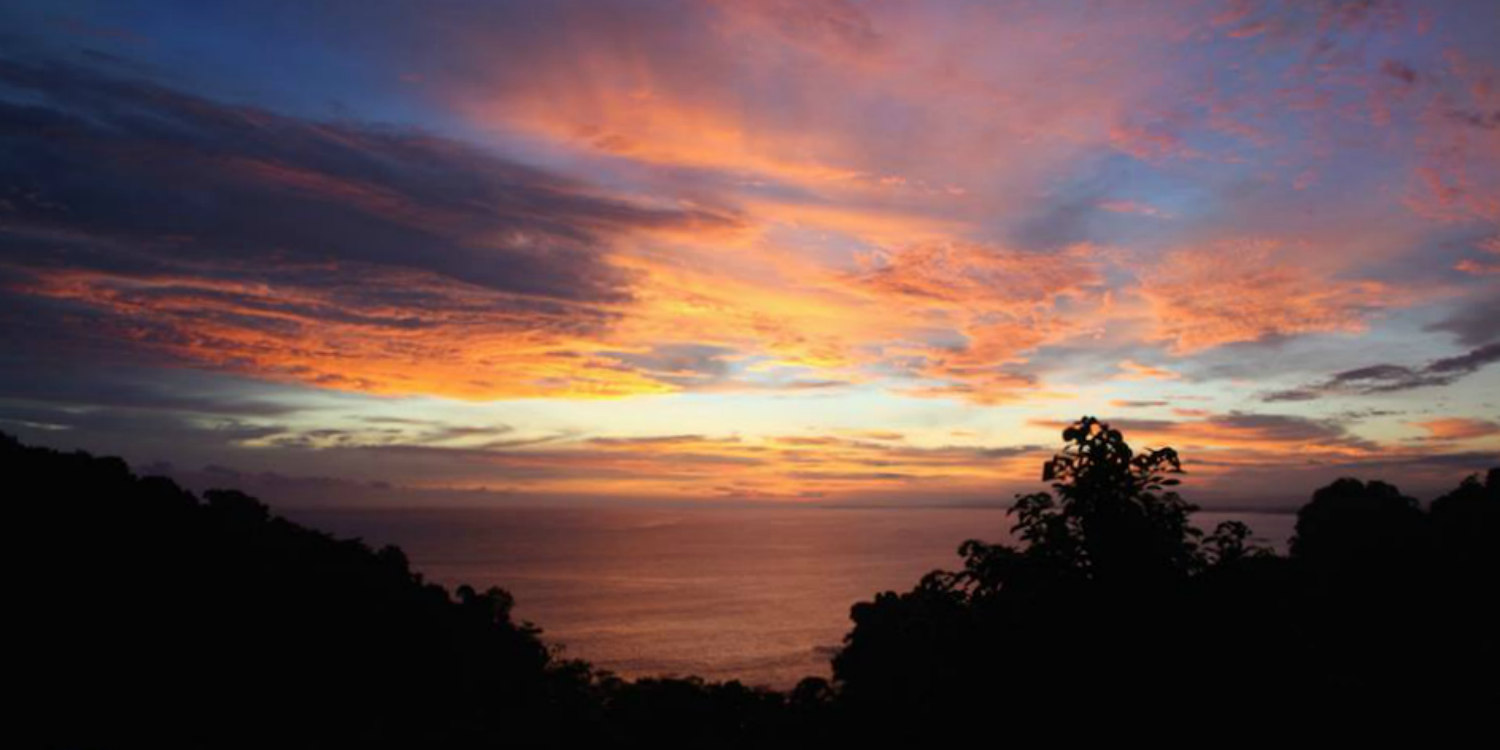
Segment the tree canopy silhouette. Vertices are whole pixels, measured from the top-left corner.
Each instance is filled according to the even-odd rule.
[[[657,747],[783,747],[964,741],[995,731],[997,713],[1009,737],[1076,735],[1076,727],[1136,728],[1153,721],[1166,738],[1312,723],[1342,730],[1378,718],[1479,725],[1500,699],[1500,617],[1492,601],[1500,567],[1500,468],[1468,479],[1425,509],[1392,485],[1343,478],[1318,491],[1300,512],[1288,555],[1257,545],[1247,524],[1228,520],[1206,535],[1190,522],[1197,508],[1176,494],[1183,463],[1171,448],[1136,451],[1108,424],[1086,417],[1062,431],[1066,447],[1043,465],[1051,491],[1016,496],[1016,545],[964,541],[959,571],[932,571],[906,593],[884,592],[851,608],[852,627],[833,662],[833,681],[810,677],[788,694],[695,678],[624,680],[558,654],[536,627],[513,618],[514,599],[502,589],[448,591],[423,579],[396,547],[376,549],[290,523],[238,490],[211,490],[199,498],[163,478],[138,478],[118,459],[32,448],[0,434],[0,472],[7,484],[7,546],[14,559],[8,588],[18,657],[6,667],[21,691],[8,731],[26,748]]]
[[[1091,417],[1086,417],[1062,432],[1068,447],[1044,464],[1043,481],[1051,481],[1055,495],[1044,492],[1019,496],[1012,510],[1019,519],[1014,529],[1028,546],[1028,556],[1051,563],[1057,570],[1094,580],[1136,584],[1190,573],[1198,561],[1196,539],[1202,534],[1189,523],[1189,514],[1197,509],[1168,488],[1180,483],[1173,475],[1183,473],[1177,452],[1170,448],[1134,452],[1118,431]]]
[[[1182,463],[1172,448],[1134,451],[1118,430],[1089,416],[1063,430],[1066,447],[1043,465],[1053,491],[1019,495],[1011,509],[1019,546],[968,540],[959,547],[963,568],[929,573],[908,593],[885,592],[852,608],[853,627],[833,662],[838,699],[857,727],[907,733],[913,742],[972,732],[976,721],[997,705],[1038,722],[1084,716],[1138,720],[1171,705],[1173,716],[1209,728],[1246,720],[1282,726],[1402,701],[1413,685],[1452,703],[1497,694],[1493,683],[1456,657],[1436,664],[1430,659],[1446,651],[1433,629],[1454,629],[1445,606],[1479,618],[1474,602],[1482,585],[1494,586],[1496,471],[1485,484],[1473,478],[1433,506],[1432,518],[1392,486],[1345,479],[1319,491],[1300,515],[1290,557],[1253,543],[1252,530],[1242,521],[1225,521],[1207,536],[1190,522],[1196,508],[1176,494]],[[1496,630],[1463,625],[1462,658],[1493,667]]]

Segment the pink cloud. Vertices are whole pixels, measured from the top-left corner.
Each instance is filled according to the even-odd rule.
[[[1169,253],[1142,276],[1140,291],[1149,304],[1154,320],[1154,339],[1168,342],[1174,353],[1183,355],[1227,344],[1258,341],[1271,337],[1333,332],[1356,333],[1364,330],[1369,318],[1380,310],[1409,304],[1406,295],[1379,281],[1338,280],[1298,259],[1305,251],[1296,251],[1276,241],[1244,240]]]

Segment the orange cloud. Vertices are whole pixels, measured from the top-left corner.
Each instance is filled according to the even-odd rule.
[[[960,344],[936,344],[919,341],[904,342],[895,354],[908,358],[910,372],[943,383],[907,391],[916,395],[963,398],[986,404],[1002,403],[1034,390],[1034,377],[1009,369],[1025,362],[1028,351],[1082,332],[1074,317],[1063,312],[1058,304],[1066,297],[1086,306],[1103,304],[1102,273],[1095,248],[1079,245],[1057,253],[1031,253],[973,244],[949,243],[906,247],[868,260],[867,269],[850,282],[882,302],[881,309],[893,311],[936,330],[946,329],[963,337]]]
[[[1465,259],[1455,265],[1456,270],[1475,275],[1487,275],[1500,274],[1500,259],[1492,261]],[[1479,249],[1496,256],[1500,256],[1500,236],[1494,236],[1479,243]]]
[[[349,265],[342,268],[344,275],[360,278],[360,311],[344,313],[346,302],[339,289],[186,276],[130,276],[100,272],[60,272],[37,278],[25,293],[78,302],[108,314],[96,335],[112,337],[197,365],[253,374],[263,378],[381,394],[428,394],[470,399],[542,396],[594,398],[670,392],[678,388],[635,372],[601,352],[601,345],[587,336],[590,326],[602,327],[610,314],[603,308],[519,309],[507,295],[415,272],[395,272]],[[395,298],[420,296],[443,301],[429,308],[369,303],[385,294]]]
[[[810,368],[846,380],[868,379],[870,370],[897,364],[905,376],[930,382],[896,387],[903,394],[999,403],[1022,394],[1040,395],[1033,377],[1012,369],[1025,363],[1027,350],[1077,334],[1080,329],[1058,305],[1064,297],[1086,306],[1099,303],[1101,276],[1093,249],[1081,246],[1058,253],[1030,253],[962,243],[938,243],[907,246],[866,256],[857,272],[840,272],[765,245],[749,245],[727,264],[720,254],[678,248],[671,254],[625,251],[613,260],[634,275],[633,301],[609,336],[618,345],[638,347],[650,343],[710,344],[734,349],[743,357],[767,357],[770,361],[754,365],[758,371],[771,366]]]
[[[707,343],[736,348],[744,356],[768,356],[778,365],[826,370],[847,369],[858,364],[853,346],[867,340],[882,328],[862,300],[821,285],[817,277],[788,278],[772,268],[770,278],[748,278],[727,268],[716,267],[711,258],[693,259],[690,255],[671,258],[637,254],[617,256],[616,262],[636,275],[633,305],[612,336],[615,341],[634,346],[667,343]]]
[[[1116,376],[1116,379],[1129,381],[1140,380],[1175,380],[1181,377],[1178,373],[1165,369],[1137,363],[1131,360],[1123,360],[1116,366],[1121,370],[1121,374]]]
[[[1500,435],[1500,425],[1493,421],[1480,419],[1449,417],[1413,423],[1428,432],[1426,439],[1434,441],[1460,441]]]
[[[1155,327],[1154,338],[1169,342],[1173,353],[1183,355],[1223,345],[1311,333],[1364,331],[1367,319],[1376,311],[1409,303],[1404,294],[1378,281],[1345,281],[1299,261],[1280,243],[1265,241],[1237,241],[1201,249],[1176,251],[1161,259],[1142,277],[1140,291],[1151,307]]]

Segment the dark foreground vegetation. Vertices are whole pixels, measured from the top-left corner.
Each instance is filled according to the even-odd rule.
[[[1065,431],[1068,448],[1045,466],[1054,491],[1016,499],[1020,547],[965,542],[962,570],[931,572],[911,592],[882,594],[852,609],[854,626],[833,663],[834,681],[809,679],[788,693],[694,680],[621,680],[550,650],[535,628],[511,619],[512,598],[501,589],[449,591],[421,579],[397,548],[375,550],[273,517],[264,505],[236,491],[210,491],[200,499],[162,478],[136,478],[121,460],[29,447],[0,435],[0,464],[8,487],[4,531],[9,554],[9,637],[7,746],[56,748],[796,747],[941,743],[1128,734],[1195,743],[1257,731],[1424,723],[1426,730],[1487,725],[1500,705],[1500,619],[1494,599],[1500,566],[1500,468],[1470,479],[1424,508],[1388,484],[1344,479],[1320,490],[1301,511],[1288,556],[1252,545],[1250,529],[1230,522],[1204,535],[1189,522],[1195,508],[1172,492],[1180,462],[1171,449],[1133,453],[1118,432],[1088,418]]]

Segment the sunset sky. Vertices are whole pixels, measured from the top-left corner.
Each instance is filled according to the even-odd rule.
[[[1341,474],[1386,479],[1424,496],[1500,459],[1500,3],[1250,0],[963,2],[892,0],[126,3],[61,0],[0,5],[0,430],[29,442],[115,454],[192,483],[243,485],[275,502],[345,504],[687,501],[1004,502],[1036,487],[1063,424],[1087,413],[1112,421],[1135,446],[1174,446],[1187,458],[1187,495],[1203,504],[1301,504],[1311,489]]]

